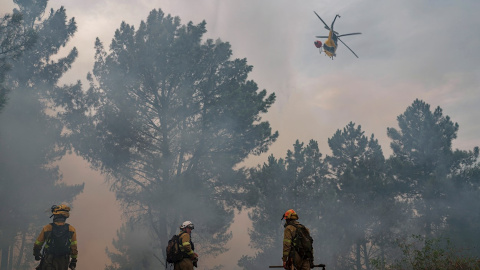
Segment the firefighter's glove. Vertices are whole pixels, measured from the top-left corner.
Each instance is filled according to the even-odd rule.
[[[35,255],[35,259],[36,261],[40,261],[42,259],[40,255]]]
[[[288,269],[288,270],[292,269],[293,260],[292,259],[288,259],[288,260],[283,262],[283,267],[284,269]]]
[[[192,261],[198,261],[198,255],[195,253],[193,253],[190,258]]]
[[[77,259],[76,258],[72,258],[69,265],[69,268],[73,270],[76,268]]]
[[[198,254],[194,253],[191,259],[192,259],[193,264],[196,268],[197,266],[198,258]]]

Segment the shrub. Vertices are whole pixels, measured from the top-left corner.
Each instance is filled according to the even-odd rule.
[[[375,269],[396,270],[403,270],[407,269],[416,270],[480,270],[480,258],[467,254],[464,250],[458,249],[451,243],[449,239],[443,238],[428,238],[417,235],[412,235],[411,237],[405,240],[397,241],[397,244],[401,251],[401,256],[394,261],[393,263],[385,265],[385,263],[378,259],[373,259],[371,263]]]

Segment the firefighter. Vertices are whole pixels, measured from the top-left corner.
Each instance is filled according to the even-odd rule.
[[[180,227],[179,238],[179,245],[180,251],[184,254],[183,259],[178,262],[174,263],[174,270],[193,270],[194,265],[197,268],[198,256],[194,251],[194,245],[191,239],[191,233],[194,228],[194,224],[189,221],[184,221]]]
[[[76,267],[78,250],[77,249],[77,241],[75,228],[65,222],[69,215],[70,207],[63,204],[61,205],[52,205],[51,210],[52,214],[49,218],[53,217],[53,222],[44,226],[34,244],[33,253],[35,260],[40,261],[39,266],[35,269],[40,270],[68,270],[68,268],[74,270]],[[43,251],[41,254],[42,248],[43,246]]]
[[[283,250],[283,254],[282,258],[283,264],[283,268],[285,269],[308,270],[313,267],[313,247],[312,245],[313,241],[307,228],[298,222],[298,215],[292,208],[284,213],[282,220],[285,219],[284,229]],[[303,237],[298,237],[300,233]]]

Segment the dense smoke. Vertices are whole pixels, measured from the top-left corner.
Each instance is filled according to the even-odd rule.
[[[280,98],[280,107],[288,109],[286,89],[262,89],[278,79],[278,69],[284,74],[291,72],[287,58],[280,58],[279,48],[294,49],[290,42],[275,47],[276,62],[254,65],[241,55],[248,39],[233,45],[223,39],[209,39],[207,22],[193,23],[159,9],[150,10],[136,25],[118,21],[111,42],[98,38],[94,42],[93,66],[88,74],[77,74],[76,83],[63,85],[59,81],[78,59],[78,50],[71,44],[78,25],[64,7],[48,10],[46,1],[18,1],[15,11],[24,15],[20,21],[23,28],[36,33],[35,44],[20,48],[15,57],[1,58],[8,66],[1,64],[0,129],[0,227],[1,270],[31,268],[35,263],[31,255],[31,247],[40,229],[48,222],[46,210],[53,204],[66,203],[72,205],[75,218],[90,221],[78,228],[80,248],[87,248],[95,243],[82,242],[82,237],[98,229],[89,211],[74,208],[77,195],[89,197],[83,184],[67,185],[58,164],[74,156],[71,163],[96,170],[114,194],[122,214],[122,224],[110,224],[108,231],[117,231],[116,237],[107,243],[105,270],[165,268],[165,245],[184,220],[194,221],[193,239],[200,258],[199,269],[262,269],[281,264],[283,227],[279,217],[291,207],[298,212],[301,222],[311,230],[314,239],[315,263],[326,263],[329,269],[375,269],[395,264],[402,255],[397,240],[408,239],[413,234],[430,239],[445,237],[472,256],[480,255],[475,246],[480,236],[477,231],[480,220],[478,212],[479,178],[478,148],[460,150],[453,147],[461,128],[439,107],[432,109],[425,100],[415,98],[392,122],[396,125],[382,127],[382,134],[374,134],[358,122],[336,122],[336,130],[318,132],[315,121],[308,121],[308,128],[287,128],[286,133],[293,141],[282,140],[273,123],[282,123],[271,113]],[[342,112],[333,118],[353,117],[367,105],[356,102],[346,106],[343,94]],[[320,91],[327,100],[335,100],[332,104],[319,103],[314,111],[327,112],[338,96],[335,87]],[[239,238],[231,233],[249,224],[241,238],[250,244],[243,250],[238,248]],[[323,86],[344,80],[327,71]],[[312,86],[310,69],[297,87]],[[233,245],[237,254],[220,263],[218,258],[227,253]],[[88,265],[89,258],[79,253],[79,267]],[[272,149],[280,143],[283,152],[272,154]],[[285,85],[291,88],[295,81],[285,78]],[[389,55],[389,48],[383,48],[378,55]],[[443,69],[431,71],[429,76],[436,77]],[[268,83],[250,79],[263,76]],[[386,114],[391,115],[391,109],[382,104]],[[263,51],[259,50],[252,58],[256,60]],[[211,27],[221,31],[220,22]],[[300,124],[302,119],[295,119],[294,127]],[[428,87],[440,87],[438,81]],[[409,74],[423,68],[416,66]]]

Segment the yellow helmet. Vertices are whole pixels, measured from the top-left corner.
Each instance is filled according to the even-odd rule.
[[[283,214],[282,221],[283,219],[290,220],[288,219],[294,220],[298,220],[298,216],[296,212],[292,209],[288,210],[287,210],[284,215]]]
[[[70,217],[69,216],[70,207],[67,206],[63,204],[59,205],[53,205],[51,208],[52,216],[55,215],[61,215],[65,217],[66,218]]]

